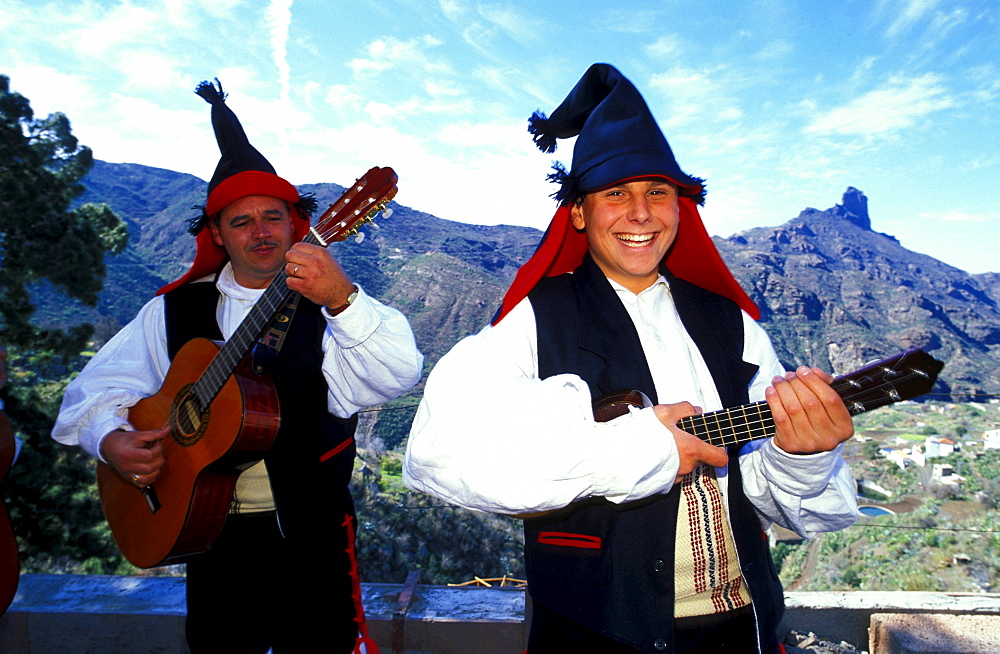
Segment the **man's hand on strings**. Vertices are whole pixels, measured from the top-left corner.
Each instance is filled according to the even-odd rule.
[[[165,462],[161,440],[170,434],[170,427],[159,430],[139,431],[114,430],[103,439],[100,449],[104,460],[123,478],[140,488],[144,487],[156,481]]]
[[[683,476],[692,472],[699,464],[704,463],[714,467],[721,467],[728,464],[728,456],[725,449],[714,446],[693,435],[678,428],[676,424],[680,419],[702,413],[701,409],[686,402],[674,404],[663,404],[654,406],[654,411],[658,419],[671,433],[674,437],[679,457],[679,466],[675,483]]]
[[[327,249],[317,245],[300,242],[293,245],[285,255],[286,261],[284,268],[287,278],[286,282],[289,289],[298,292],[311,301],[332,310],[343,306],[347,301],[349,296],[354,290],[354,286],[344,271]]]
[[[819,369],[802,366],[782,377],[775,377],[764,393],[776,426],[775,445],[785,452],[791,454],[811,454],[830,451],[852,436],[854,431],[850,415],[842,399],[830,386],[831,376]]]

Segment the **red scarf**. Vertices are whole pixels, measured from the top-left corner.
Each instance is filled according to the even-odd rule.
[[[678,201],[679,221],[676,239],[664,259],[665,266],[677,277],[732,300],[757,321],[760,316],[759,309],[740,286],[726,266],[703,224],[695,202],[689,197],[679,197]],[[563,204],[557,210],[536,252],[518,271],[492,323],[496,324],[520,302],[524,299],[541,279],[574,271],[581,263],[588,250],[586,234],[573,228],[569,204]]]

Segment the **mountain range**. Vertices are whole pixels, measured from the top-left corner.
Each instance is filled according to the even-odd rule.
[[[805,363],[844,373],[905,348],[919,345],[947,363],[937,389],[957,399],[982,399],[1000,387],[1000,273],[970,274],[928,256],[905,249],[894,237],[873,230],[864,193],[849,187],[838,204],[824,211],[809,208],[778,226],[756,228],[714,240],[727,264],[761,310],[761,320],[786,368]],[[460,338],[487,324],[518,267],[531,255],[543,233],[528,227],[473,225],[447,221],[393,201],[393,215],[365,229],[366,239],[331,245],[332,251],[352,278],[381,300],[400,309],[409,319],[429,367]],[[108,203],[127,223],[131,242],[123,254],[108,258],[108,277],[96,308],[70,303],[51,289],[41,289],[37,296],[39,323],[94,322],[99,344],[127,322],[158,288],[183,273],[194,256],[194,239],[186,233],[186,222],[204,200],[207,183],[191,175],[134,164],[115,164],[98,161],[85,181],[86,191],[79,201]],[[300,185],[300,192],[314,193],[322,207],[332,203],[345,189],[335,183]],[[401,197],[405,198],[406,180],[400,180]]]

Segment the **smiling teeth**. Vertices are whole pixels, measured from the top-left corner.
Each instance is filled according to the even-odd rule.
[[[645,245],[654,239],[654,234],[645,234],[641,235],[635,234],[616,234],[616,237],[626,245],[635,246]]]

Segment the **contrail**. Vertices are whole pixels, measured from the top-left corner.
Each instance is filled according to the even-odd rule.
[[[269,30],[272,49],[272,56],[277,69],[280,92],[280,104],[284,107],[290,109],[290,68],[287,58],[287,46],[291,20],[291,9],[293,0],[271,0],[266,12],[265,21]],[[282,126],[281,135],[283,145],[287,148],[288,144],[286,131]]]

